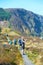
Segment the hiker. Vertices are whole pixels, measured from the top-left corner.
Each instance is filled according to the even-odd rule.
[[[17,39],[14,39],[13,43],[15,44],[13,45],[17,45]]]
[[[22,46],[21,39],[18,40],[20,46]]]
[[[22,38],[22,49],[23,55],[25,55],[25,51],[24,53],[25,49],[25,41],[23,37]]]
[[[21,51],[22,48],[22,39],[20,39],[22,38],[18,39],[18,43]]]
[[[7,34],[7,38],[9,45],[12,45],[13,42],[9,39],[8,35]]]

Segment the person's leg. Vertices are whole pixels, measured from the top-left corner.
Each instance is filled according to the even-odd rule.
[[[23,48],[22,52],[24,56],[25,54],[25,50]]]

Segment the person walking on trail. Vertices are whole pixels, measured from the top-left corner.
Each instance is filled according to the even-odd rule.
[[[7,34],[7,38],[9,45],[12,45],[13,42],[9,39],[8,35]]]
[[[21,37],[18,41],[19,45],[22,46]]]
[[[20,37],[18,40],[19,49],[22,50],[22,39]]]
[[[22,38],[22,52],[24,56],[25,54],[25,41],[23,37]]]
[[[17,39],[14,39],[13,43],[15,44],[13,45],[17,45]]]

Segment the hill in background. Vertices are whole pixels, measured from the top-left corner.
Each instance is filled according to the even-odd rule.
[[[4,9],[0,8],[0,23],[3,22],[4,22],[4,19],[8,24],[7,23],[7,27],[11,28],[11,29],[21,33],[22,35],[26,35],[29,36],[27,35],[38,36],[43,36],[43,16],[36,14],[30,11],[28,11],[24,9],[17,9],[19,8],[12,9],[14,8]],[[4,24],[6,25],[6,23]],[[3,26],[3,25],[2,24],[2,26]],[[5,27],[6,27],[6,26],[5,26]]]

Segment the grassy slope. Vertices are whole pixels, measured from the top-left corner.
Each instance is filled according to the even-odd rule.
[[[14,36],[16,38],[15,36],[17,36],[18,38],[19,34],[15,32],[9,31],[9,29],[6,30],[5,28],[2,32],[2,34],[0,36],[0,40],[2,40],[4,41],[0,41],[0,60],[0,64],[4,65],[8,65],[6,64],[11,65],[23,65],[23,60],[21,55],[17,47],[16,47],[12,45],[6,45],[6,46],[2,44],[1,43],[5,43],[3,44],[8,43],[6,38],[5,33],[8,33],[10,39],[13,40]],[[10,33],[11,33],[11,34],[10,35]]]
[[[43,40],[41,40],[37,38],[31,38],[27,41],[29,42],[26,44],[26,52],[28,56],[35,64],[36,65],[43,65]]]
[[[5,46],[1,44],[0,45],[0,64],[8,65],[6,64],[13,65],[23,65],[23,62],[22,57],[20,53],[21,52],[19,52],[17,47],[11,45],[7,45]]]

